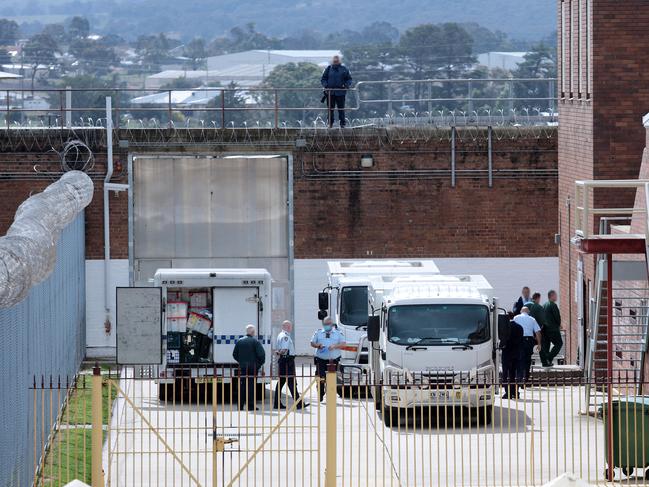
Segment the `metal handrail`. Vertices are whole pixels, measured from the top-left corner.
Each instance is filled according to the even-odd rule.
[[[101,112],[104,107],[89,107],[73,106],[72,95],[76,93],[94,93],[98,95],[114,97],[115,126],[119,127],[121,113],[167,113],[170,121],[174,113],[183,113],[187,112],[220,114],[221,126],[225,126],[227,115],[236,112],[250,112],[271,113],[276,128],[280,125],[280,113],[285,112],[320,112],[325,119],[329,109],[326,103],[320,103],[322,93],[335,90],[327,90],[320,87],[307,88],[225,87],[187,89],[171,89],[107,88],[5,89],[0,91],[5,95],[4,103],[0,103],[0,114],[6,118],[6,128],[10,127],[11,114],[56,114],[62,126],[65,120],[68,125],[73,112]],[[414,123],[430,123],[441,104],[454,117],[473,117],[479,121],[482,111],[489,117],[520,116],[537,112],[540,119],[544,110],[554,116],[556,104],[554,85],[557,79],[515,78],[493,79],[445,79],[362,81],[346,91],[349,95],[346,110],[353,113],[366,109],[374,110],[393,118],[398,115],[410,117]],[[515,84],[530,83],[548,84],[550,96],[515,97],[513,91]],[[432,87],[450,84],[466,85],[468,90],[464,95],[437,97],[432,96]],[[160,102],[153,103],[140,103],[130,100],[128,106],[120,106],[121,94],[162,94]],[[504,83],[503,96],[473,97],[475,85]],[[173,94],[182,91],[208,94],[199,107],[189,102],[173,102]],[[46,109],[23,106],[28,94],[34,95],[34,93],[44,94],[55,106]],[[384,85],[390,94],[387,98],[370,98],[370,87]],[[423,84],[428,86],[428,92],[413,97],[404,86],[409,85],[416,86]],[[227,96],[246,94],[252,99],[234,104]],[[416,111],[417,107],[403,106],[416,103],[423,111]],[[533,105],[546,103],[547,107],[542,109]],[[519,108],[522,102],[527,102],[526,108]],[[392,87],[400,87],[395,94]],[[209,102],[215,106],[205,106]]]
[[[649,240],[649,214],[647,210],[649,202],[649,179],[636,179],[634,180],[581,180],[575,181],[575,232],[577,237],[585,239],[592,238],[612,238],[611,234],[600,231],[592,234],[593,222],[590,218],[605,215],[624,215],[630,218],[637,215],[645,215],[645,228],[643,234],[628,234],[623,236],[629,238],[644,238]],[[645,203],[645,208],[629,207],[594,207],[594,193],[596,189],[643,189],[642,193]]]

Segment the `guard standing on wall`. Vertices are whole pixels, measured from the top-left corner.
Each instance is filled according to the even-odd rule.
[[[340,56],[334,54],[331,64],[325,68],[321,78],[321,83],[325,91],[323,98],[327,103],[328,111],[328,126],[332,129],[334,122],[334,110],[338,108],[339,121],[341,129],[346,126],[345,111],[345,99],[347,90],[351,87],[352,82],[352,78],[348,68],[341,64]]]
[[[321,402],[325,395],[325,381],[328,364],[332,363],[337,367],[341,357],[341,350],[346,344],[343,334],[334,326],[333,321],[330,317],[323,318],[323,327],[315,332],[311,340],[311,346],[316,349],[315,356],[315,362],[317,374],[320,378],[319,389],[319,398]]]
[[[296,354],[294,344],[291,335],[292,323],[287,320],[282,323],[282,330],[278,335],[276,341],[276,352],[279,356],[278,361],[278,366],[279,380],[275,392],[273,407],[276,409],[287,409],[281,402],[281,390],[286,383],[290,392],[295,401],[299,401],[300,395],[296,383],[296,375],[295,358]],[[300,401],[295,407],[299,410],[309,405]]]
[[[238,340],[235,345],[233,352],[233,357],[239,365],[239,409],[243,409],[247,406],[248,411],[252,411],[256,410],[255,401],[256,377],[258,370],[262,367],[265,362],[265,352],[262,345],[255,336],[256,330],[252,324],[246,325],[246,335]]]

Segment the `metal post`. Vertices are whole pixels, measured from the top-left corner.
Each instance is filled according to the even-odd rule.
[[[488,186],[489,188],[493,187],[493,161],[492,138],[492,128],[491,124],[488,128]]]
[[[474,112],[472,111],[474,110],[473,103],[472,92],[473,92],[471,79],[469,80],[467,84],[468,89],[467,93],[468,107],[468,111],[469,115]]]
[[[225,90],[221,90],[221,128],[225,129]]]
[[[274,91],[274,127],[278,129],[279,123],[279,112],[278,114],[279,108],[279,104],[278,91],[276,88]]]
[[[451,187],[455,188],[456,184],[456,127],[452,125],[451,130]]]
[[[91,410],[92,414],[91,451],[91,461],[92,487],[103,487],[104,484],[102,466],[102,437],[103,433],[102,422],[102,381],[101,372],[99,366],[95,365],[93,369]]]
[[[10,99],[10,92],[8,89],[6,92],[6,128],[9,129],[10,127],[10,106],[11,108]]]
[[[66,96],[65,111],[66,109],[65,116],[65,122],[67,129],[71,128],[72,124],[72,95],[71,86],[66,86]]]
[[[508,85],[509,97],[509,106],[510,112],[509,110],[510,115],[513,111],[514,107],[514,81],[510,77]]]
[[[326,375],[326,458],[325,481],[325,487],[336,487],[336,473],[337,469],[336,462],[337,453],[336,448],[336,431],[337,427],[336,414],[336,368],[335,364],[329,364]]]
[[[608,451],[607,459],[608,467],[608,481],[613,482],[614,473],[613,452],[613,431],[612,408],[613,366],[613,328],[612,324],[613,316],[613,254],[607,254],[607,302],[606,306],[607,312],[607,409],[607,425],[608,439],[607,443]]]
[[[392,98],[393,93],[392,92],[392,84],[388,82],[388,112],[389,116],[392,116],[393,111]]]
[[[168,93],[168,125],[171,129],[172,125],[172,90],[169,90]]]

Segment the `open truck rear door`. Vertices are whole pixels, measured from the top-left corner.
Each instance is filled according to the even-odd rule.
[[[235,362],[232,356],[234,341],[246,333],[246,325],[251,324],[255,326],[259,335],[258,338],[263,342],[270,338],[263,335],[264,331],[259,329],[259,311],[260,303],[258,287],[214,287],[213,292],[213,328],[214,338],[213,348],[214,362],[219,363]]]
[[[116,287],[116,355],[118,364],[127,365],[157,365],[162,364],[162,338],[163,334],[162,321],[162,291],[160,287]]]

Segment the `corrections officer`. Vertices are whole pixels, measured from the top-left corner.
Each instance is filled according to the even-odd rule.
[[[554,359],[560,351],[563,345],[563,340],[561,336],[561,317],[559,309],[556,303],[557,299],[557,295],[556,291],[552,290],[548,292],[548,301],[544,306],[546,322],[542,330],[542,343],[540,355],[543,367],[552,367]]]
[[[321,402],[325,394],[325,380],[328,364],[333,363],[337,367],[341,357],[341,349],[346,345],[344,337],[340,331],[334,327],[333,320],[329,317],[324,318],[322,328],[316,331],[311,340],[311,346],[316,349],[315,356],[315,362],[317,373],[320,378],[319,397]]]
[[[256,410],[255,403],[256,374],[265,362],[265,352],[262,345],[255,336],[256,330],[252,324],[246,325],[246,335],[238,340],[235,345],[233,352],[233,357],[239,365],[239,408],[244,409],[245,405],[250,412]]]
[[[292,325],[290,321],[287,320],[282,323],[282,330],[277,336],[275,349],[278,356],[278,366],[279,380],[275,392],[273,407],[276,409],[287,409],[281,402],[281,392],[284,385],[288,383],[288,388],[294,400],[298,401],[300,395],[297,389],[295,374],[296,376],[295,358],[296,354],[294,344],[291,337]],[[309,405],[301,402],[296,405],[296,409],[301,409]]]
[[[519,371],[517,375],[522,376],[528,381],[531,368],[531,359],[535,345],[540,351],[541,341],[541,330],[539,325],[535,319],[529,313],[529,308],[525,306],[521,309],[521,313],[515,317],[513,321],[521,326],[523,330],[523,350],[519,365]]]
[[[530,300],[530,289],[528,286],[524,286],[521,291],[521,295],[513,305],[512,312],[514,316],[520,314],[522,307],[526,305]]]
[[[523,350],[523,330],[521,326],[514,321],[510,321],[507,339],[502,344],[502,358],[503,382],[505,390],[505,394],[503,395],[503,399],[514,399],[518,398],[518,386],[524,382],[524,374],[521,366]]]

